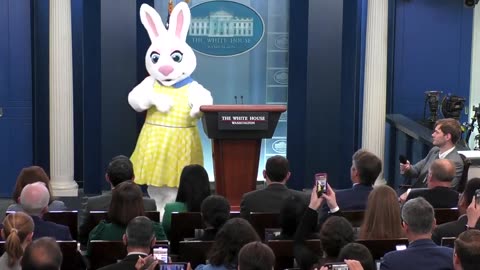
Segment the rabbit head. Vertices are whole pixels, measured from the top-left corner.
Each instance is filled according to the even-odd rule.
[[[196,68],[196,57],[192,49],[186,42],[191,16],[189,7],[185,2],[181,2],[175,6],[171,14],[168,31],[164,26],[160,16],[153,8],[146,4],[142,4],[140,11],[141,21],[148,33],[152,44],[150,46],[145,56],[146,68],[150,75],[163,85],[170,86],[190,76]]]

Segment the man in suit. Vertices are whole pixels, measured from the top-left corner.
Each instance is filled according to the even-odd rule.
[[[454,257],[454,270],[475,270],[479,268],[480,264],[480,230],[469,230],[460,234],[458,238],[455,240]]]
[[[337,212],[340,209],[344,211],[349,210],[365,210],[368,197],[373,188],[373,186],[382,169],[382,162],[376,155],[366,150],[360,149],[353,154],[352,159],[352,165],[350,171],[351,180],[353,184],[352,188],[335,191],[336,195],[336,207],[330,210],[328,204],[325,204],[321,209],[322,213],[319,220],[325,220],[329,211],[331,213]]]
[[[428,201],[434,208],[452,208],[457,206],[459,195],[457,191],[451,189],[451,185],[452,181],[455,176],[455,165],[451,160],[445,159],[437,159],[431,164],[427,178],[427,188],[419,188],[407,190],[407,201],[417,197],[422,197]],[[399,200],[402,201],[402,196]]]
[[[439,159],[448,159],[453,161],[455,165],[455,176],[452,182],[452,188],[456,189],[462,176],[463,168],[463,162],[456,149],[455,145],[461,137],[461,127],[459,122],[452,118],[438,120],[435,124],[435,128],[432,134],[432,142],[434,146],[429,152],[425,158],[413,165],[407,160],[406,164],[400,164],[400,173],[405,175],[408,181],[406,184],[411,184],[412,179],[416,177],[416,180],[411,187],[416,188],[426,187],[426,183],[428,170],[434,160]]]
[[[274,156],[267,159],[265,170],[263,171],[263,175],[266,180],[267,187],[263,189],[249,192],[243,195],[240,207],[241,205],[240,215],[245,218],[249,217],[250,212],[275,212],[279,213],[285,199],[291,196],[300,196],[307,206],[309,199],[306,193],[286,188],[286,183],[290,177],[289,164],[288,160],[282,156]]]
[[[407,269],[411,270],[436,269],[453,269],[453,250],[450,248],[438,246],[431,240],[431,233],[436,223],[434,216],[434,208],[424,199],[421,197],[407,201],[402,208],[402,226],[409,243],[408,248],[404,250],[389,252],[384,256],[380,266],[380,270],[403,270]]]
[[[26,270],[51,269],[56,269],[60,270],[63,260],[63,256],[60,248],[58,244],[53,238],[47,237],[43,237],[34,241],[26,248],[21,261],[21,269]]]
[[[100,268],[100,270],[114,270],[112,269],[121,270],[126,270],[135,269],[135,265],[138,259],[147,257],[150,252],[150,250],[154,245],[156,241],[154,229],[152,222],[148,218],[144,216],[140,216],[135,218],[130,221],[123,236],[123,242],[126,247],[127,251],[127,255],[124,259],[117,263],[113,264]]]
[[[460,216],[458,220],[442,224],[436,227],[433,232],[432,236],[432,240],[439,245],[441,244],[441,239],[444,237],[456,237],[463,232],[468,228],[473,228],[480,229],[480,223],[478,222],[480,215],[480,206],[476,204],[475,198],[475,191],[480,188],[480,178],[474,178],[468,181],[464,193],[460,197],[458,201],[458,209]]]
[[[126,181],[133,181],[135,177],[132,163],[127,156],[120,155],[113,158],[107,168],[105,176],[106,181],[110,184],[111,190],[100,195],[88,198],[83,207],[81,214],[79,232],[79,240],[82,245],[86,245],[88,239],[88,235],[91,229],[94,229],[88,227],[89,211],[108,211],[112,197],[112,190],[119,184]],[[144,197],[143,200],[145,211],[157,211],[155,200],[150,198]]]
[[[29,184],[24,187],[20,195],[20,203],[25,212],[31,216],[34,222],[34,230],[33,239],[37,239],[43,237],[52,237],[58,240],[72,240],[71,234],[69,228],[66,226],[43,220],[41,216],[48,211],[48,205],[50,197],[48,189],[43,182],[34,182],[36,183]]]

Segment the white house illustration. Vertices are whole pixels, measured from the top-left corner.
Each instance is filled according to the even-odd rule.
[[[208,17],[196,17],[192,18],[189,33],[190,36],[224,37],[253,37],[253,18],[243,18],[235,17],[231,14],[222,10],[214,12],[210,13]]]

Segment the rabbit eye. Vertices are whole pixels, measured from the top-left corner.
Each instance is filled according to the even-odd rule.
[[[158,61],[160,57],[160,55],[156,52],[152,52],[150,55],[151,60],[153,64],[156,64]]]
[[[178,63],[182,61],[183,57],[183,54],[179,51],[175,51],[170,55],[173,60],[174,61]]]

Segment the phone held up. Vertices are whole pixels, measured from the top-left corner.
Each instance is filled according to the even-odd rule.
[[[349,269],[347,265],[347,264],[340,262],[336,263],[328,263],[324,265],[325,267],[326,265],[327,269],[336,270],[347,270]]]
[[[480,205],[480,189],[477,189],[475,192],[475,200],[477,205]]]
[[[401,155],[399,157],[399,162],[402,164],[407,164],[408,161],[406,157],[407,156]]]
[[[327,173],[316,173],[315,176],[315,185],[318,198],[319,197],[321,197],[325,192],[326,194],[327,186]]]
[[[163,262],[164,263],[168,263],[168,255],[169,249],[168,251],[168,246],[155,246],[153,249],[153,254],[154,258]]]

